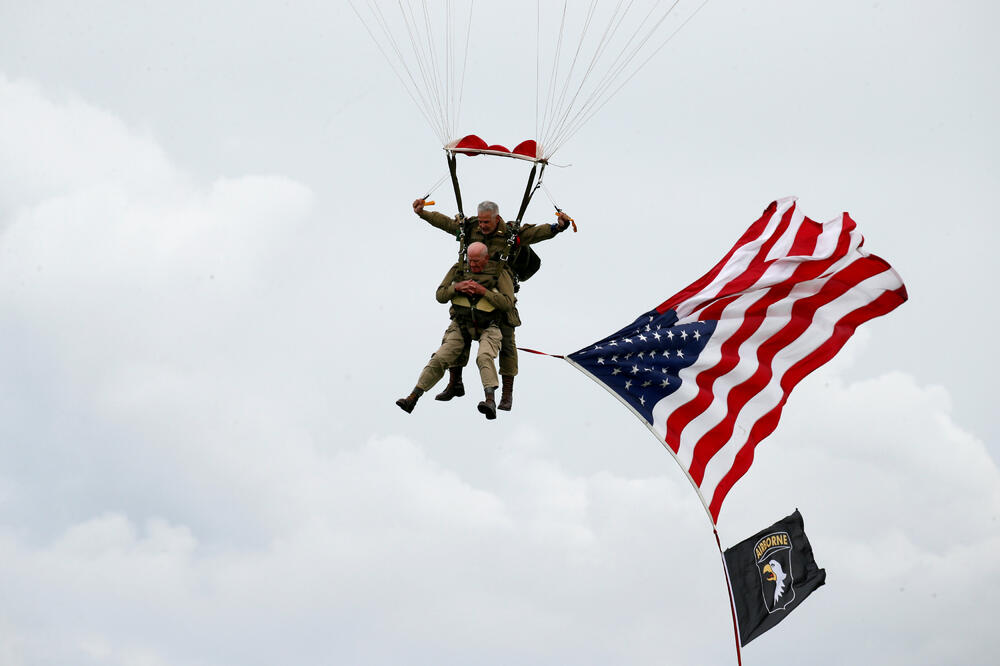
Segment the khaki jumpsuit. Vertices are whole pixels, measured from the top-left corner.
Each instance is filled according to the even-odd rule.
[[[467,273],[459,262],[449,270],[435,293],[439,303],[451,302],[450,315],[452,320],[445,332],[441,344],[421,373],[416,386],[424,391],[431,389],[463,353],[468,355],[472,340],[477,340],[479,344],[476,360],[484,389],[495,388],[499,386],[495,360],[500,352],[502,338],[499,323],[513,308],[514,299],[513,284],[508,271],[498,262],[490,261],[483,273]],[[479,297],[470,297],[454,289],[455,283],[466,279],[471,279],[484,286],[488,291]]]

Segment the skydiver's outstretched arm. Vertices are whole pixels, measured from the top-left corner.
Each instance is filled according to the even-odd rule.
[[[424,210],[425,203],[423,199],[416,199],[412,205],[415,214],[435,227],[440,229],[450,235],[454,235],[458,232],[459,226],[458,220],[438,212]]]
[[[559,222],[551,224],[528,224],[521,226],[519,235],[523,244],[533,244],[553,238],[568,227],[572,219],[566,213],[559,212]]]

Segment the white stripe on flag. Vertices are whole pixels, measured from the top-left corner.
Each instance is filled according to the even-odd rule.
[[[735,251],[725,266],[710,284],[693,296],[675,308],[679,318],[683,318],[708,301],[715,298],[724,286],[746,271],[754,258],[758,256],[764,244],[768,241],[779,225],[784,214],[795,202],[795,198],[788,198],[779,201],[776,210],[768,221],[764,231],[755,239],[745,244]]]
[[[794,244],[801,226],[805,218],[805,216],[797,206],[792,214],[789,225],[772,246],[765,259],[765,261],[777,259],[787,256]]]
[[[886,271],[864,281],[843,295],[818,309],[810,326],[790,344],[780,350],[771,363],[772,372],[771,379],[765,388],[745,404],[737,421],[744,424],[745,432],[736,430],[723,447],[711,460],[706,467],[701,486],[703,496],[712,499],[719,481],[731,470],[736,454],[746,443],[750,428],[780,403],[784,395],[780,383],[791,366],[815,350],[829,342],[837,322],[849,313],[867,305],[888,289],[896,289],[900,284],[893,271]]]

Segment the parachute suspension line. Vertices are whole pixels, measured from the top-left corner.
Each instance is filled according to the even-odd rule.
[[[448,122],[450,127],[454,126],[453,121],[454,100],[453,81],[453,66],[452,43],[453,28],[452,1],[446,0],[445,35],[445,56],[444,60],[445,68],[445,74],[446,98],[448,101]]]
[[[430,111],[430,105],[425,97],[412,72],[407,66],[401,50],[390,32],[383,16],[372,0],[368,2],[374,20],[385,36],[410,82],[409,87],[400,69],[383,46],[381,40],[377,37],[369,24],[358,10],[353,0],[349,0],[352,9],[381,53],[406,92],[427,122],[443,142],[447,141],[433,119],[433,115]]]
[[[432,0],[366,0],[367,7],[363,10],[360,0],[349,0],[352,9],[410,97],[443,145],[451,141],[458,126],[469,55],[474,4],[472,0],[436,2]],[[461,70],[457,61],[462,56]],[[468,17],[460,14],[467,9]],[[464,37],[464,46],[459,40]]]
[[[572,135],[580,125],[579,119],[589,119],[589,111],[597,105],[610,87],[617,82],[649,39],[678,4],[680,0],[675,0],[665,14],[647,31],[645,35],[631,50],[626,56],[626,48],[619,53],[613,66],[608,72],[600,84],[575,116],[576,124],[569,123],[564,128],[563,135],[555,142],[559,144],[564,143],[567,137]],[[652,13],[652,9],[646,16],[640,26],[633,34],[631,39],[633,40],[647,24]]]
[[[552,73],[549,80],[549,88],[544,109],[542,125],[542,135],[548,134],[549,115],[553,105],[553,98],[563,40],[568,0],[565,0],[563,8],[555,54],[553,58],[552,69]]]
[[[708,0],[703,1],[690,16],[689,16],[647,57],[643,60],[641,64],[631,72],[628,77],[600,102],[600,104],[593,108],[587,116],[581,120],[573,130],[566,134],[565,138],[560,141],[558,145],[562,145],[567,140],[572,137],[575,133],[610,101],[653,57],[669,43],[672,39],[708,2]]]
[[[569,139],[613,98],[624,86],[628,84],[635,75],[672,40],[675,35],[682,29],[699,13],[709,0],[703,0],[691,14],[687,17],[636,67],[610,93],[605,95],[599,102],[595,101],[584,117],[578,120],[573,127],[569,128],[554,146],[553,153]],[[656,28],[663,22],[676,6],[676,1],[657,24]]]
[[[470,3],[468,24],[465,31],[465,45],[461,77],[459,85],[458,96],[458,101],[455,107],[455,119],[454,128],[458,128],[459,114],[464,94],[464,83],[466,74],[472,23],[472,17],[475,3],[474,0]]]
[[[446,55],[445,59],[447,95],[449,106],[449,126],[453,131],[458,125],[458,102],[456,54],[456,35],[454,14],[452,10],[454,0],[447,0],[446,7]]]
[[[600,39],[589,64],[569,104],[564,106],[564,110],[559,120],[560,126],[566,122],[566,118],[576,104],[578,98],[588,80],[593,72],[596,65],[626,17],[635,1],[630,0],[627,7],[619,16],[624,0],[620,0],[613,13]],[[550,137],[546,137],[544,145],[548,145],[548,141]]]
[[[426,190],[427,194],[422,198],[426,201],[450,175],[446,173],[438,179],[435,183]]]
[[[545,162],[571,138],[651,60],[706,5],[709,0],[616,0],[606,9],[595,0],[577,5],[579,16],[571,16],[569,0],[564,0],[560,11],[556,5],[547,20],[538,0],[536,7],[535,157]],[[444,146],[456,137],[470,53],[474,0],[367,0],[367,11],[361,9],[361,0],[349,0],[350,5],[416,106]],[[668,17],[680,25],[660,42]],[[582,27],[580,35],[571,49],[569,33]],[[541,43],[542,21],[546,19],[546,44]],[[558,22],[558,37],[552,41],[548,37]],[[543,47],[552,58],[551,64],[544,61]],[[461,17],[459,12],[468,9],[469,17]],[[458,41],[464,29],[465,46]],[[460,71],[457,57],[463,57]]]
[[[601,11],[593,0],[585,12],[581,11],[578,22],[583,27],[574,55],[562,59],[562,40],[575,23],[569,15],[566,2],[559,18],[559,36],[552,65],[536,61],[536,122],[538,126],[536,137],[542,152],[540,157],[546,161],[573,136],[649,62],[709,1],[690,2],[679,0],[652,0],[648,2],[633,0],[619,0],[606,11]],[[539,79],[543,69],[552,72],[545,99],[540,94],[545,83]],[[538,55],[541,60],[540,38],[542,14],[539,7],[537,11]],[[661,42],[660,35],[666,31],[668,20],[677,25]],[[585,68],[580,66],[584,59],[589,61]]]
[[[594,88],[587,99],[577,111],[569,122],[563,124],[559,129],[558,135],[553,139],[553,151],[563,144],[565,140],[579,129],[578,119],[582,117],[589,119],[588,113],[593,106],[599,102],[607,91],[622,75],[637,54],[656,30],[678,5],[681,0],[675,0],[666,11],[652,27],[646,30],[648,24],[651,18],[662,3],[658,0],[649,10],[629,37],[600,81]],[[633,45],[636,39],[645,29],[645,34],[638,44]]]
[[[580,83],[572,102],[564,109],[545,109],[546,117],[553,117],[557,112],[560,116],[559,122],[554,124],[550,121],[543,132],[544,145],[548,147],[559,134],[566,122],[566,117],[572,110],[576,99],[586,84],[598,61],[614,35],[631,10],[634,0],[630,0],[628,5],[618,18],[618,14],[622,4],[620,1],[614,12],[595,51],[587,71]],[[546,156],[550,155],[556,151],[550,148],[546,150]],[[623,49],[627,48],[628,41]],[[662,0],[656,0],[658,4]]]
[[[397,1],[398,6],[408,33],[412,52],[423,81],[424,88],[428,90],[432,102],[429,106],[436,117],[439,137],[442,137],[442,142],[447,144],[447,124],[443,114],[442,104],[433,72],[430,70],[431,66],[430,58],[422,51],[423,41],[417,36],[417,19],[411,5],[409,14],[402,0]]]
[[[582,48],[596,9],[597,0],[591,0],[577,46],[568,70],[565,76],[564,82],[555,106],[556,111],[564,107],[567,91],[570,85],[579,57]],[[554,116],[553,122],[559,122]]]
[[[429,58],[429,68],[434,86],[434,91],[439,103],[439,107],[446,136],[450,134],[449,113],[447,101],[447,92],[439,77],[439,70],[434,43],[433,28],[428,9],[427,0],[422,0],[422,6],[425,28],[424,32],[427,44],[427,51]]]
[[[542,138],[539,132],[539,95],[540,73],[540,51],[541,47],[540,36],[541,11],[540,6],[541,0],[536,0],[536,75],[535,98],[535,131],[534,136],[539,145],[541,144]]]
[[[415,19],[412,14],[408,15],[401,1],[397,3],[410,43],[410,49],[422,81],[422,85],[417,84],[413,76],[414,85],[424,103],[427,110],[427,115],[433,118],[429,122],[442,142],[447,142],[448,131],[440,113],[441,105],[436,95],[437,91],[428,73],[428,64],[424,55],[418,47],[420,43],[416,36]],[[395,39],[380,9],[379,13],[384,23],[384,32],[395,44]],[[397,49],[400,59],[405,65],[406,59],[401,49]],[[377,7],[376,0],[368,0]]]

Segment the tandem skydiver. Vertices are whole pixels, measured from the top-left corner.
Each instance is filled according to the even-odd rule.
[[[483,201],[478,206],[476,220],[466,220],[464,230],[459,215],[453,218],[438,212],[424,210],[425,199],[417,199],[411,204],[416,215],[450,235],[458,237],[463,230],[466,243],[481,242],[487,247],[488,257],[491,261],[499,262],[513,282],[516,279],[511,264],[522,247],[550,239],[568,228],[572,218],[560,210],[558,214],[558,222],[550,224],[520,224],[515,240],[510,238],[511,234],[509,226],[500,216],[497,204],[491,201]],[[512,404],[514,376],[518,374],[518,359],[514,329],[521,324],[514,298],[514,305],[498,324],[502,337],[500,352],[500,375],[502,379],[501,399],[498,408],[507,411],[511,410]],[[434,397],[438,400],[447,400],[465,393],[462,377],[462,370],[469,360],[470,348],[468,342],[449,366],[449,383],[443,391]]]

